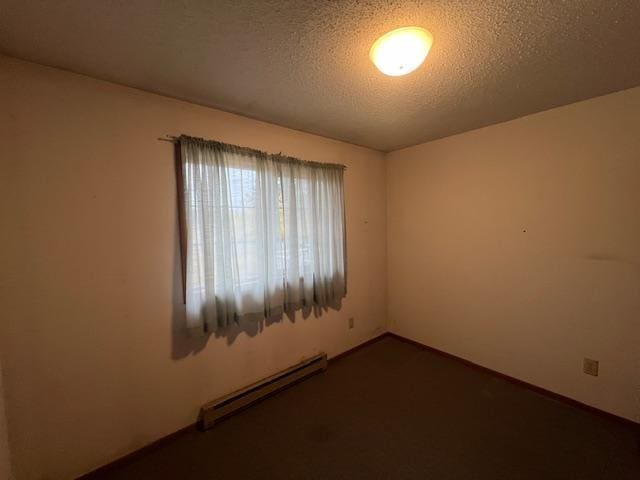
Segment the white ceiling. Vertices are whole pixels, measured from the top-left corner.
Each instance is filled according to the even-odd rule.
[[[640,0],[360,0],[217,0],[141,0],[133,1],[82,0],[52,1],[0,0],[0,51],[13,56],[272,122],[285,126],[387,151],[442,137],[633,86],[640,85]],[[405,77],[387,77],[378,72],[368,59],[368,50],[376,38],[391,29],[414,24],[431,30],[436,41],[423,67]]]

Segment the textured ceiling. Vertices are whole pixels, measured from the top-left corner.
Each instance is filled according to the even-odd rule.
[[[128,1],[84,0],[50,1],[0,0],[0,50],[7,54],[299,129],[387,151],[495,123],[640,84],[640,0],[435,0],[431,1],[357,0],[218,0],[148,0]],[[410,24],[430,29],[436,41],[423,67],[404,77],[387,77],[378,72],[368,59],[368,49],[378,36],[392,29]]]

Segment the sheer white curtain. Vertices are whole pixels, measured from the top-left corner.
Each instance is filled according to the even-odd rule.
[[[335,304],[346,295],[346,253],[343,188],[344,166],[309,162],[211,141],[182,136],[179,141],[181,154],[186,232],[186,308],[188,327],[204,331],[213,331],[247,315],[270,317],[307,306],[329,307]]]

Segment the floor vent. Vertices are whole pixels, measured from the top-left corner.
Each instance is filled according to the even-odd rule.
[[[218,421],[250,405],[267,396],[285,388],[298,381],[316,372],[326,370],[328,364],[326,354],[322,353],[254,384],[206,404],[201,409],[199,423],[202,429],[211,428]]]

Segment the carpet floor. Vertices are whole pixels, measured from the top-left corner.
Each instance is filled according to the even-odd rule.
[[[128,464],[92,477],[96,479],[342,479],[527,480],[531,479],[612,480],[640,479],[640,439],[635,428],[549,398],[490,374],[391,337],[385,338],[331,363],[328,369],[229,418],[208,432],[188,432]]]

